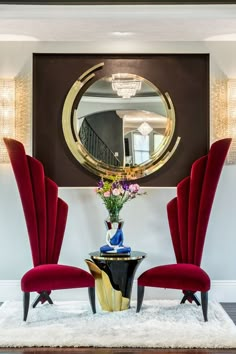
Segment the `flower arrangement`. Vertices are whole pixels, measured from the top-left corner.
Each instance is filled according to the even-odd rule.
[[[96,193],[101,197],[109,214],[110,222],[119,222],[119,213],[123,206],[127,201],[131,200],[137,196],[145,193],[140,193],[140,186],[137,184],[132,184],[125,180],[121,180],[114,176],[110,181],[105,181],[102,179],[100,180],[96,189]]]

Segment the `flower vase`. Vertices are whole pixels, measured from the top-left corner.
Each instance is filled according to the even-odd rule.
[[[124,222],[119,216],[119,213],[115,213],[115,214],[110,213],[105,221],[105,225],[107,230],[114,228],[122,229]]]

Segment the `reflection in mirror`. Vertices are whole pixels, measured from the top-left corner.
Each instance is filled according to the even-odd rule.
[[[155,86],[138,75],[126,74],[113,74],[112,76],[103,78],[90,85],[83,95],[75,112],[73,124],[75,136],[79,139],[86,150],[97,160],[114,167],[136,167],[150,162],[164,151],[168,145],[173,135],[174,126],[174,122],[168,114],[168,108],[165,99]]]
[[[79,163],[91,172],[97,175],[111,180],[115,174],[118,177],[133,180],[147,176],[161,168],[173,155],[177,148],[180,141],[180,136],[173,141],[175,126],[175,112],[173,104],[168,93],[162,94],[156,86],[140,76],[124,73],[116,73],[98,80],[89,85],[96,75],[96,71],[102,69],[105,63],[99,63],[84,72],[72,85],[65,99],[62,115],[62,127],[65,140],[70,151]],[[87,85],[88,89],[84,90]]]

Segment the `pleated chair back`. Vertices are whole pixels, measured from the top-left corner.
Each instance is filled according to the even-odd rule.
[[[32,157],[26,155],[24,147],[21,143],[13,139],[8,138],[4,138],[16,180],[20,195],[26,222],[30,243],[33,261],[34,266],[45,264],[57,264],[61,249],[67,218],[68,206],[63,200],[58,197],[58,188],[57,184],[45,176],[43,166],[39,161]]]
[[[200,266],[201,262],[206,233],[213,202],[216,190],[223,165],[231,142],[231,138],[226,138],[213,143],[208,154],[200,158],[193,163],[191,170],[191,174],[183,180],[177,185],[177,196],[168,203],[167,208],[167,212],[171,236],[177,263],[188,263]]]

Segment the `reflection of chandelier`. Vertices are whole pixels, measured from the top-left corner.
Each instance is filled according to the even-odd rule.
[[[143,122],[137,129],[143,136],[148,136],[146,135],[150,134],[153,129],[147,122]]]
[[[119,73],[121,74],[113,74],[112,77],[112,88],[115,92],[116,90],[117,95],[122,97],[123,98],[129,98],[136,95],[136,92],[140,90],[141,88],[141,81],[135,78],[130,77],[126,74]]]

